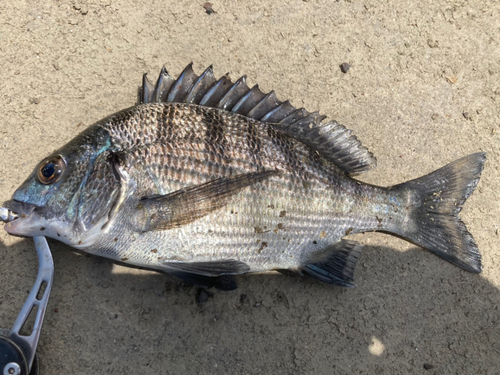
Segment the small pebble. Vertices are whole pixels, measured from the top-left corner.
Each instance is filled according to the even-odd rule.
[[[425,370],[430,370],[434,368],[434,366],[430,364],[426,363],[423,365],[423,366]]]
[[[217,13],[213,10],[212,5],[210,2],[205,2],[203,6],[207,14],[210,15],[214,13]]]
[[[351,66],[347,63],[345,62],[340,65],[340,68],[343,73],[347,73]]]
[[[468,112],[464,112],[463,115],[464,118],[466,119],[470,119],[470,114]]]
[[[427,43],[430,48],[437,48],[439,45],[438,41],[430,39],[429,40],[428,38]]]
[[[451,84],[455,84],[458,80],[459,79],[455,76],[449,76],[445,77],[447,81]]]
[[[247,295],[245,294],[241,294],[240,299],[240,303],[244,303],[246,301],[247,297]]]

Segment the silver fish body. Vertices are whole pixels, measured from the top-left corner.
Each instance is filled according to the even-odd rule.
[[[405,237],[469,271],[481,271],[480,257],[476,244],[457,215],[463,203],[477,185],[485,158],[484,154],[475,154],[461,159],[427,176],[390,188],[368,185],[351,178],[349,174],[360,173],[374,166],[375,159],[346,128],[334,122],[322,123],[323,117],[313,113],[284,110],[284,104],[250,88],[239,92],[240,82],[224,88],[206,72],[201,77],[193,76],[189,66],[165,94],[160,90],[165,84],[161,74],[154,89],[147,80],[143,85],[141,104],[109,116],[87,129],[68,144],[41,162],[30,177],[15,193],[9,209],[20,217],[6,224],[8,233],[24,236],[44,235],[54,238],[84,251],[128,264],[172,273],[202,285],[213,278],[249,272],[285,269],[297,270],[325,282],[347,286],[351,286],[353,270],[361,249],[358,243],[342,239],[351,233],[383,231]],[[279,123],[269,121],[281,111]],[[216,105],[217,90],[222,91]]]

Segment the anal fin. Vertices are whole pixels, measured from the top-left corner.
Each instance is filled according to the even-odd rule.
[[[363,247],[357,242],[349,240],[342,240],[329,246],[321,251],[322,257],[315,256],[311,263],[302,266],[299,270],[302,274],[312,277],[325,283],[346,287],[353,287],[353,275],[355,266]]]

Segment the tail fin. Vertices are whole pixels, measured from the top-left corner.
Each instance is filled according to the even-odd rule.
[[[451,163],[432,173],[417,179],[395,186],[390,190],[395,189],[407,191],[410,203],[414,208],[410,213],[407,223],[399,234],[414,243],[424,247],[452,263],[468,271],[478,273],[482,271],[481,257],[475,241],[458,216],[463,204],[472,193],[478,183],[486,157],[486,153],[477,153],[462,158]]]

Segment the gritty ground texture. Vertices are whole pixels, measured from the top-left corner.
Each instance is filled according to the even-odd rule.
[[[386,186],[420,176],[471,152],[486,151],[489,157],[480,183],[461,215],[482,250],[484,271],[481,275],[466,273],[424,250],[388,235],[371,233],[352,237],[367,245],[355,271],[356,289],[340,289],[304,278],[274,274],[239,276],[239,289],[228,293],[210,290],[208,294],[167,275],[115,266],[109,261],[74,252],[64,245],[51,241],[55,265],[55,280],[39,345],[43,374],[500,374],[500,207],[499,198],[500,172],[500,3],[496,1],[426,1],[396,0],[387,5],[377,0],[354,1],[212,1],[213,14],[208,14],[203,1],[13,0],[0,3],[0,200],[7,200],[42,158],[99,119],[134,104],[143,72],[155,79],[163,64],[176,76],[192,60],[197,73],[213,63],[217,77],[229,71],[233,79],[247,73],[250,86],[258,82],[263,90],[275,90],[279,98],[310,110],[319,110],[349,127],[378,158],[378,168],[361,177],[364,181]],[[32,240],[11,237],[0,231],[0,327],[11,327],[36,277],[37,259]],[[346,74],[341,71],[342,62],[351,65]]]

